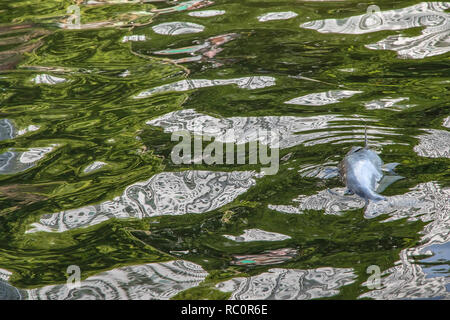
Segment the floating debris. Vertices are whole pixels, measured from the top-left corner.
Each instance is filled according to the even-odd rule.
[[[380,31],[391,30],[400,30],[419,27],[424,27],[421,35],[414,37],[405,37],[401,35],[395,35],[389,36],[375,44],[366,45],[368,49],[389,50],[395,50],[400,58],[421,59],[432,56],[443,54],[450,51],[450,47],[448,44],[448,39],[450,27],[450,15],[444,11],[450,8],[450,2],[423,2],[423,3],[400,9],[370,13],[353,17],[340,19],[326,19],[303,23],[301,27],[309,29],[313,29],[323,33],[361,34]]]
[[[229,79],[207,80],[209,79],[199,79],[181,80],[174,83],[169,84],[156,87],[142,92],[138,94],[135,98],[139,99],[148,97],[158,93],[162,93],[174,91],[179,92],[202,88],[216,86],[236,84],[239,88],[251,90],[263,88],[273,86],[275,85],[275,78],[267,76],[255,76],[253,77],[248,77]]]
[[[357,277],[352,268],[337,268],[325,267],[314,269],[305,270],[297,269],[289,269],[273,268],[264,273],[254,276],[246,278],[242,277],[236,278],[217,284],[216,287],[223,292],[232,292],[230,300],[303,300],[330,297],[337,295],[341,287],[354,283]]]
[[[163,23],[152,27],[153,31],[158,34],[165,35],[177,35],[195,33],[203,32],[205,27],[201,25],[189,22],[166,22],[168,23]]]
[[[292,248],[284,248],[282,249],[272,250],[266,251],[260,254],[248,255],[234,255],[231,264],[236,265],[244,266],[264,265],[268,265],[279,264],[284,262],[293,258],[297,255],[298,251]]]
[[[50,75],[46,74],[42,74],[38,75],[35,75],[37,76],[30,80],[36,84],[44,84],[53,85],[65,82],[67,80],[66,79]]]
[[[419,136],[419,144],[414,147],[414,150],[419,156],[433,158],[450,158],[450,132],[448,131],[432,129],[428,129],[424,130],[429,134]]]
[[[122,195],[111,200],[98,204],[42,216],[39,223],[31,224],[34,228],[26,232],[49,231],[61,232],[77,228],[86,227],[97,224],[112,218],[134,218],[141,219],[145,217],[150,217],[164,215],[181,215],[189,213],[201,213],[214,210],[232,201],[255,184],[254,173],[249,171],[218,172],[212,171],[185,171],[181,172],[165,172],[157,174],[147,181],[136,183],[127,187]]]
[[[258,21],[262,22],[278,20],[285,20],[293,18],[298,16],[298,14],[294,12],[290,11],[286,11],[288,12],[274,12],[268,13],[258,16]]]
[[[200,18],[217,16],[225,14],[227,12],[224,10],[205,10],[201,11],[189,12],[188,15],[194,17],[200,17]]]
[[[288,101],[284,102],[285,104],[308,105],[315,106],[319,106],[336,103],[340,102],[341,99],[348,98],[354,95],[363,92],[361,91],[339,90],[333,90],[325,92],[318,93],[314,93],[292,99]]]
[[[245,229],[243,234],[238,236],[228,235],[222,235],[226,238],[237,242],[242,242],[263,241],[283,241],[289,239],[291,239],[291,237],[281,234],[272,232],[268,232],[263,230],[257,229],[247,229],[246,231]]]

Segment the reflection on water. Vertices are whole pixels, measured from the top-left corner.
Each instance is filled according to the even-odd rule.
[[[412,37],[408,37],[401,35],[394,35],[389,37],[374,44],[367,45],[367,48],[373,49],[392,50],[397,51],[399,57],[414,59],[422,59],[426,57],[443,54],[450,51],[450,47],[448,44],[450,33],[450,23],[449,14],[443,11],[450,8],[450,2],[424,2],[410,7],[394,10],[389,10],[378,13],[369,13],[342,19],[331,19],[319,20],[305,23],[301,25],[304,28],[313,29],[323,33],[365,34],[366,33],[387,30],[400,30],[418,27],[424,27],[420,36]]]
[[[343,99],[348,98],[354,95],[354,94],[361,93],[361,91],[340,90],[331,91],[318,93],[309,94],[301,97],[295,98],[285,102],[287,104],[309,105],[314,106],[318,106],[336,103]]]
[[[403,105],[397,104],[400,102],[409,100],[409,98],[405,97],[394,98],[386,97],[387,98],[382,98],[377,100],[373,100],[364,104],[365,107],[370,110],[379,109],[388,109],[398,111],[400,111],[405,108],[409,108],[415,106],[413,105]]]
[[[215,80],[200,79],[184,80],[150,89],[142,92],[137,95],[136,98],[146,98],[150,96],[155,94],[173,91],[179,92],[202,88],[234,84],[242,89],[253,90],[267,87],[275,85],[275,80],[273,77],[261,76],[256,76],[254,77],[246,77],[233,79]]]
[[[39,147],[31,148],[25,151],[19,151],[11,150],[0,154],[0,174],[12,174],[24,171],[35,166],[37,162],[43,158],[47,154],[54,150],[54,148],[58,146],[54,144],[48,147]]]
[[[449,298],[448,245],[450,241],[450,191],[448,183],[450,148],[446,59],[449,51],[449,2],[424,2],[406,7],[388,0],[377,1],[381,10],[339,1],[225,1],[221,0],[159,1],[90,0],[79,4],[82,22],[77,26],[61,1],[45,0],[38,4],[17,0],[14,5],[0,4],[0,212],[0,299],[169,299],[181,292],[190,298],[196,287],[229,293],[232,299],[312,299],[329,297],[386,299]],[[259,136],[258,131],[276,131],[281,151],[280,170],[274,176],[259,175],[235,165],[224,168],[213,165],[175,167],[170,161],[171,133],[183,130],[212,137],[219,142],[240,144],[258,141],[271,146],[278,142],[273,135]],[[388,186],[386,200],[367,204],[357,196],[347,195],[338,180],[337,165],[351,145],[363,145],[366,126],[370,145],[388,162],[400,162],[399,172],[406,178]],[[89,275],[78,289],[66,286],[60,272],[72,264],[77,264]],[[382,286],[372,291],[363,267],[382,264]]]
[[[187,22],[166,22],[168,23],[163,23],[152,27],[153,31],[158,34],[165,35],[177,35],[202,32],[204,30],[204,26],[195,23]]]
[[[36,84],[47,84],[52,85],[65,82],[66,80],[66,79],[50,75],[46,74],[38,74],[40,75],[36,75],[31,81],[35,83]]]
[[[416,151],[418,155],[425,157],[438,158],[450,158],[450,132],[441,130],[431,129],[426,129],[427,134],[419,136],[419,144],[414,147],[414,151]]]
[[[260,254],[240,255],[233,255],[234,260],[230,264],[244,266],[269,265],[278,264],[287,261],[295,257],[298,253],[296,249],[290,248],[284,248],[282,249],[266,251]]]
[[[335,268],[323,268],[306,270],[273,268],[259,275],[247,278],[236,278],[218,284],[216,287],[225,292],[232,292],[230,300],[301,300],[321,298],[336,295],[341,287],[353,283],[356,277],[352,268],[343,269]]]
[[[199,285],[206,277],[209,274],[199,266],[188,261],[180,260],[175,260],[164,263],[156,263],[123,267],[104,272],[86,279],[80,282],[80,286],[74,288],[65,284],[59,285],[46,286],[41,288],[28,290],[18,290],[0,279],[0,299],[57,300],[166,300],[185,290]]]
[[[281,234],[272,232],[268,232],[263,230],[257,229],[246,229],[248,230],[244,230],[244,233],[238,236],[228,235],[222,235],[226,238],[237,242],[242,242],[263,241],[281,241],[286,240],[291,238],[291,237]]]
[[[262,22],[277,20],[285,20],[293,18],[297,16],[298,16],[298,14],[294,12],[290,11],[286,12],[273,12],[264,14],[258,17],[258,19],[261,23]]]
[[[426,276],[431,278],[436,277],[448,277],[447,274],[449,273],[450,263],[450,242],[447,242],[443,244],[434,244],[424,249],[425,253],[431,256],[419,261],[421,262],[423,271],[428,275]],[[450,291],[447,284],[447,291]]]
[[[211,17],[225,14],[226,12],[223,10],[202,10],[204,11],[199,11],[189,12],[188,15],[194,17],[199,17],[201,18],[206,17]]]
[[[54,231],[61,232],[76,228],[91,226],[112,218],[140,218],[163,215],[180,215],[188,213],[201,213],[213,210],[233,201],[238,196],[246,191],[255,184],[254,173],[247,171],[221,172],[199,171],[185,171],[183,172],[164,172],[156,175],[144,182],[134,184],[126,188],[123,195],[99,204],[43,216],[39,223],[34,223],[33,228],[27,232],[48,231]]]

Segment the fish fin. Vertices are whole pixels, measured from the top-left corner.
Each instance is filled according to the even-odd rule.
[[[376,192],[379,193],[383,192],[388,186],[399,180],[404,179],[404,177],[396,175],[394,176],[383,176],[378,185]]]
[[[383,165],[382,168],[383,171],[391,173],[394,173],[394,169],[401,163],[397,163],[393,162],[395,163],[388,163]]]

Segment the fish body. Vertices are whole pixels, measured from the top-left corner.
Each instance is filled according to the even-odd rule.
[[[377,154],[366,146],[367,147],[353,147],[344,158],[339,165],[339,172],[342,180],[345,184],[349,193],[352,193],[356,194],[367,201],[372,200],[377,201],[387,199],[376,192],[377,185],[383,177],[383,162]]]

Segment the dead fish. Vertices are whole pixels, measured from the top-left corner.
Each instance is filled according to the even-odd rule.
[[[387,188],[388,186],[396,181],[405,178],[395,174],[393,170],[399,163],[391,163],[383,165],[383,161],[374,151],[369,148],[367,140],[367,127],[365,133],[365,147],[357,146],[352,147],[338,166],[341,179],[345,184],[347,188],[347,194],[356,194],[365,200],[367,205],[369,200],[378,201],[387,199],[379,194]],[[384,175],[384,172],[393,174],[391,175]]]

